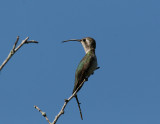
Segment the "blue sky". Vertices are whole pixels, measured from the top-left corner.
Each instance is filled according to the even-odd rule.
[[[0,64],[6,58],[19,34],[21,40],[29,36],[31,40],[37,40],[40,44],[27,44],[20,49],[3,69],[0,73],[0,124],[7,124],[11,123],[16,124],[47,124],[47,122],[33,106],[36,105],[46,112],[51,122],[59,111],[64,103],[64,99],[69,97],[72,93],[74,82],[74,75],[78,64],[85,54],[83,49],[80,43],[73,42],[62,44],[61,41],[71,39],[78,39],[89,36],[95,38],[97,45],[96,54],[98,59],[98,63],[101,68],[96,71],[94,75],[90,77],[78,94],[81,105],[84,120],[81,121],[75,98],[68,104],[65,110],[65,114],[58,120],[57,124],[75,123],[78,124],[98,123],[105,124],[160,124],[160,118],[160,59],[159,55],[160,51],[160,1],[158,0],[93,0],[14,0],[0,0],[0,35]]]

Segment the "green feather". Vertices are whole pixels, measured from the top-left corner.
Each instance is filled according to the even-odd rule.
[[[83,81],[84,79],[88,79],[88,78],[94,71],[95,69],[96,71],[97,65],[97,60],[94,50],[92,50],[88,52],[83,58],[80,62],[77,68],[75,75],[75,82],[73,92],[76,90]]]

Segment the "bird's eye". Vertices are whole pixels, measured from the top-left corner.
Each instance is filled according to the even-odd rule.
[[[85,40],[87,39],[83,39],[83,42],[87,41]]]

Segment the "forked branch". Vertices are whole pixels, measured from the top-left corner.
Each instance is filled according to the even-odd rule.
[[[30,41],[28,41],[29,37],[26,38],[25,40],[22,41],[18,47],[17,44],[19,40],[19,36],[17,36],[17,38],[13,46],[12,50],[10,52],[7,58],[5,59],[1,66],[0,66],[0,72],[7,63],[15,53],[25,44],[27,44],[27,43],[38,43],[38,41],[30,40]],[[17,47],[16,46],[17,46]]]
[[[84,79],[83,81],[72,95],[67,99],[65,99],[64,105],[62,107],[59,113],[56,115],[54,120],[52,121],[54,122],[50,122],[46,115],[46,113],[42,111],[36,106],[34,106],[42,115],[43,116],[44,116],[49,124],[56,124],[57,121],[62,114],[64,114],[64,110],[66,106],[73,97],[75,97],[75,95],[76,95],[78,91],[84,83],[86,80]]]

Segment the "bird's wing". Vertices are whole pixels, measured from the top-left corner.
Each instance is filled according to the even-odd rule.
[[[86,54],[82,60],[80,62],[76,71],[75,78],[75,82],[73,92],[76,90],[83,81],[86,77],[87,79],[86,75],[88,74],[86,74],[90,68],[91,64],[92,66],[92,61],[93,63],[95,58],[94,57],[89,55],[90,54]]]

